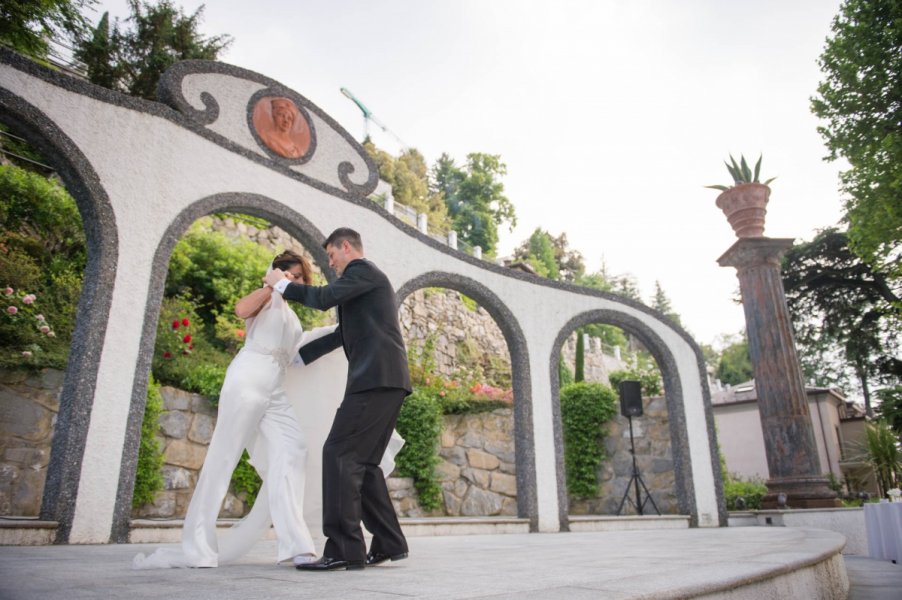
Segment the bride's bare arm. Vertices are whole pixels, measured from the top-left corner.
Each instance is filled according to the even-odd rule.
[[[255,290],[249,294],[237,301],[235,308],[235,313],[239,318],[246,319],[255,316],[261,309],[271,298],[272,288],[267,285],[263,287]]]

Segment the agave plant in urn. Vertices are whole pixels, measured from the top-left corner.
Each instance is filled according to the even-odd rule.
[[[766,209],[770,191],[768,184],[776,178],[770,178],[761,184],[759,177],[762,157],[760,155],[753,172],[743,155],[738,164],[730,154],[730,163],[725,163],[734,181],[734,186],[712,185],[706,187],[723,191],[716,199],[716,204],[725,214],[737,237],[741,238],[756,237],[763,237]]]

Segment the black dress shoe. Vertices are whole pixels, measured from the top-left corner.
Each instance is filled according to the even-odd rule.
[[[364,569],[364,561],[352,561],[324,556],[316,561],[297,565],[295,568],[299,570],[314,571],[349,570],[357,570]]]
[[[389,560],[394,561],[405,559],[409,556],[407,552],[405,552],[393,555],[382,553],[377,553],[371,552],[367,554],[366,561],[366,566],[372,566],[377,565]]]

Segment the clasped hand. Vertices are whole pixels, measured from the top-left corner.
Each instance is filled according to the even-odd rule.
[[[287,274],[280,269],[276,268],[271,271],[267,273],[263,280],[265,284],[273,288],[278,282],[287,277]]]

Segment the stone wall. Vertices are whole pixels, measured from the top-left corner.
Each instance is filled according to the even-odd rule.
[[[442,516],[494,516],[498,515],[517,516],[516,473],[513,436],[513,411],[507,407],[490,412],[464,415],[446,415],[443,419],[443,429],[440,448],[440,462],[437,467],[442,489],[443,507],[426,513],[419,506],[416,492],[411,478],[389,478],[388,484],[393,503],[399,515],[403,517]]]
[[[633,418],[633,433],[638,470],[655,503],[662,514],[680,514],[676,495],[673,457],[666,401],[663,397],[643,398],[644,415]],[[598,476],[600,487],[598,498],[570,498],[570,514],[578,515],[587,514],[615,515],[630,482],[633,470],[628,419],[619,414],[605,426],[606,434],[604,444],[607,457],[599,467]],[[622,515],[637,514],[628,501],[624,505]],[[645,514],[655,514],[650,502],[645,505]],[[635,487],[630,486],[630,498],[635,502]],[[642,501],[647,497],[645,490],[641,490]]]
[[[429,513],[420,510],[411,478],[390,477],[388,482],[394,504],[401,517],[516,515],[516,478],[512,409],[505,408],[486,413],[444,416],[438,471],[441,479],[444,508]],[[64,373],[49,369],[37,374],[0,371],[0,515],[38,516]],[[164,487],[153,503],[134,509],[133,517],[179,518],[184,516],[215,425],[216,411],[203,396],[164,386],[160,389],[164,402],[159,435],[166,462],[163,468]],[[637,459],[640,473],[662,513],[678,514],[668,420],[664,398],[647,399],[644,415],[633,420]],[[614,514],[632,475],[628,421],[619,415],[607,427],[605,446],[608,456],[599,469],[600,496],[592,499],[571,499],[571,514]],[[244,515],[246,507],[243,496],[229,492],[220,516],[233,517]]]
[[[208,399],[198,394],[189,393],[169,386],[162,386],[160,390],[164,405],[160,418],[159,441],[164,453],[163,479],[165,487],[157,495],[152,503],[133,509],[132,517],[180,518],[184,517],[208,449],[216,421],[216,410]],[[220,513],[220,517],[241,517],[246,511],[243,493],[236,496],[231,489],[227,494]]]
[[[0,371],[0,478],[0,515],[39,516],[50,453],[51,443],[59,407],[59,398],[64,375],[62,371],[46,369],[38,373]]]

